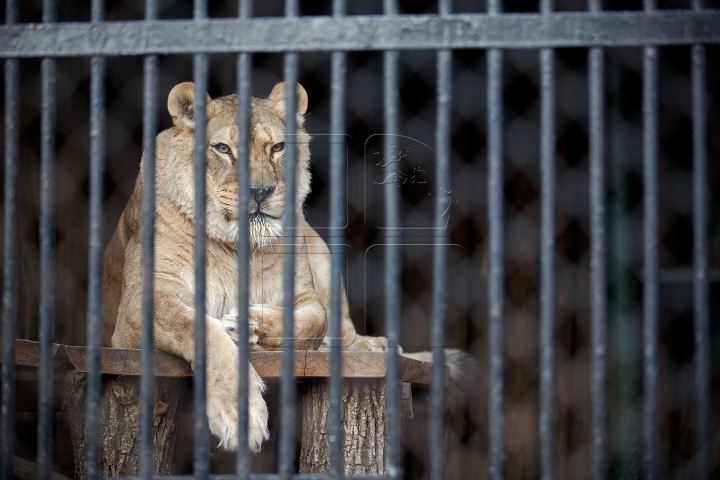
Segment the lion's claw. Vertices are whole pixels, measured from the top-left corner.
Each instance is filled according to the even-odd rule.
[[[221,321],[225,329],[228,334],[236,344],[239,344],[240,339],[239,332],[238,316],[239,312],[237,308],[233,307],[228,313],[221,318]],[[253,320],[249,320],[248,325],[248,339],[250,345],[256,345],[258,341],[258,336],[259,324]]]

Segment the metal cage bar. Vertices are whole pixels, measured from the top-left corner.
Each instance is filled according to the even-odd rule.
[[[281,405],[281,423],[283,427],[280,433],[279,462],[279,471],[282,478],[289,480],[294,471],[295,459],[295,422],[296,416],[295,405],[296,391],[294,365],[295,332],[294,304],[296,239],[299,234],[297,228],[297,210],[296,206],[297,178],[297,103],[298,53],[285,53],[284,59],[286,152],[284,158],[285,204],[284,212],[283,289],[283,319]],[[297,0],[287,0],[285,4],[285,18],[294,18],[298,16],[299,7]]]
[[[607,477],[606,442],[606,283],[605,262],[606,243],[605,220],[605,136],[604,113],[604,49],[595,46],[588,52],[589,102],[589,128],[590,132],[589,145],[589,197],[591,232],[590,288],[592,357],[591,358],[591,391],[592,459],[591,472],[594,480],[601,480]],[[589,0],[589,11],[598,13],[601,8],[601,0]]]
[[[555,314],[555,276],[554,272],[555,252],[555,199],[556,195],[555,168],[555,53],[553,49],[545,48],[540,51],[541,114],[540,151],[541,196],[540,255],[540,321],[539,330],[540,405],[539,431],[540,445],[540,475],[543,480],[551,480],[554,476],[555,465],[554,404],[554,336]],[[541,0],[540,10],[543,15],[549,15],[554,8],[552,0]]]
[[[50,57],[41,59],[41,104],[40,203],[40,309],[39,320],[40,364],[38,374],[38,414],[37,461],[39,478],[48,478],[51,470],[52,458],[54,384],[52,358],[53,354],[52,346],[55,327],[54,302],[55,276],[55,151],[57,59]],[[54,0],[44,0],[43,5],[42,23],[54,23],[57,18],[56,4]]]
[[[238,449],[236,455],[236,472],[238,480],[246,480],[249,476],[251,465],[248,436],[249,418],[249,355],[250,351],[249,340],[249,223],[243,220],[247,214],[247,207],[250,196],[249,163],[250,158],[250,106],[252,59],[249,53],[242,53],[238,56],[237,75],[238,117],[238,159],[236,163],[238,184],[238,240],[237,245],[238,267],[238,333],[239,339],[238,358],[239,380],[238,393]],[[239,4],[239,17],[245,19],[252,17],[252,0],[241,0]]]
[[[553,333],[555,312],[555,100],[554,47],[589,46],[590,162],[592,381],[592,475],[596,480],[607,477],[606,404],[606,354],[604,53],[604,46],[643,46],[643,169],[644,181],[643,416],[645,476],[652,479],[660,477],[658,438],[658,45],[692,45],[694,288],[697,477],[706,479],[711,469],[711,435],[707,204],[706,42],[720,43],[720,12],[703,10],[703,0],[695,0],[688,11],[656,11],[655,0],[644,0],[644,12],[601,13],[601,0],[588,0],[588,13],[553,13],[553,0],[541,0],[541,15],[501,15],[501,0],[488,0],[488,14],[451,14],[451,0],[439,0],[439,15],[399,15],[397,0],[384,0],[384,17],[345,16],[346,0],[334,0],[332,18],[300,18],[297,0],[287,0],[284,19],[252,19],[252,1],[240,0],[238,19],[208,20],[206,0],[195,0],[193,21],[158,21],[157,0],[146,0],[146,22],[104,22],[103,1],[93,0],[90,24],[56,24],[56,0],[43,1],[43,24],[29,27],[17,23],[17,3],[6,1],[6,26],[0,26],[0,53],[5,59],[5,180],[1,476],[10,479],[13,449],[15,356],[18,283],[17,194],[19,123],[19,57],[42,57],[41,180],[41,273],[38,468],[40,477],[49,478],[52,461],[52,410],[53,398],[55,145],[57,57],[91,55],[90,210],[88,314],[87,478],[96,478],[99,449],[102,239],[105,55],[144,55],[143,171],[143,322],[141,396],[141,479],[154,479],[152,464],[152,412],[154,399],[153,286],[155,151],[158,69],[158,53],[194,53],[195,109],[195,423],[194,478],[221,480],[232,478],[308,478],[295,474],[294,271],[298,219],[296,205],[298,51],[331,51],[331,250],[333,299],[329,315],[331,345],[330,414],[331,478],[344,478],[341,447],[341,330],[342,252],[345,161],[344,148],[347,51],[373,49],[384,52],[385,160],[390,176],[396,168],[399,126],[399,51],[403,49],[437,49],[436,197],[440,203],[450,194],[450,148],[453,48],[487,48],[489,277],[488,281],[490,474],[495,480],[505,477],[503,349],[504,256],[503,211],[503,48],[541,48],[541,170],[540,419],[539,423],[541,478],[555,477]],[[239,219],[249,199],[249,141],[252,52],[283,52],[286,108],[285,200],[283,349],[279,475],[251,475],[248,445],[248,309],[239,309],[239,446],[235,476],[210,475],[206,397],[206,154],[208,52],[237,52]],[[400,333],[400,246],[396,240],[400,223],[398,189],[385,189],[385,313],[387,338],[388,472],[387,478],[401,477],[398,344]],[[433,359],[430,420],[431,478],[443,477],[444,354],[447,262],[446,211],[438,207],[435,217],[432,314]],[[249,305],[249,246],[247,222],[238,221],[238,305]],[[399,20],[409,28],[397,28]]]
[[[142,214],[143,231],[142,239],[142,318],[140,408],[140,464],[139,475],[146,480],[150,480],[153,473],[153,415],[155,391],[154,362],[154,262],[155,202],[155,138],[157,130],[157,104],[158,56],[152,55],[144,57],[144,96],[143,119],[143,183]],[[146,0],[146,22],[157,21],[158,8],[156,0]]]
[[[4,151],[5,176],[4,181],[3,258],[2,327],[2,361],[1,370],[2,392],[0,403],[0,479],[10,480],[12,476],[14,445],[15,389],[16,368],[14,360],[15,356],[15,338],[17,334],[18,266],[18,205],[19,109],[20,105],[19,94],[19,59],[11,58],[4,61],[5,98],[4,127],[5,140]],[[7,0],[5,7],[6,25],[16,24],[18,18],[18,8],[15,0]]]
[[[443,459],[445,370],[445,329],[447,305],[447,259],[448,255],[447,224],[452,203],[450,134],[452,98],[452,50],[444,49],[436,52],[437,76],[437,105],[435,139],[436,146],[435,165],[435,197],[437,202],[434,221],[432,296],[431,331],[432,361],[429,428],[430,478],[439,480],[443,478],[444,463]],[[448,0],[439,1],[439,16],[446,16],[450,14],[452,3]]]
[[[207,108],[208,60],[207,55],[198,54],[194,56],[193,74],[195,89],[195,156],[194,160],[195,176],[195,208],[194,213],[195,233],[195,371],[193,388],[194,398],[194,476],[199,480],[206,479],[209,474],[210,460],[206,394],[207,382],[206,318],[206,154]],[[205,0],[194,0],[194,19],[199,22],[207,22],[207,5]]]
[[[646,479],[653,480],[659,478],[658,455],[658,360],[657,353],[658,333],[657,329],[658,305],[658,221],[659,211],[658,188],[658,147],[657,130],[658,116],[657,93],[658,71],[658,47],[645,47],[643,53],[643,198],[644,212],[643,233],[644,241],[643,278],[643,397],[644,467]],[[645,12],[652,12],[656,8],[654,0],[644,0]]]
[[[400,226],[399,205],[399,194],[396,188],[389,187],[384,190],[385,230],[386,239],[384,265],[385,325],[385,331],[388,342],[386,380],[388,449],[387,470],[390,478],[401,478],[400,428],[400,373],[398,353],[401,307],[399,300],[400,260],[400,247],[396,238]],[[386,177],[394,174],[398,164],[392,160],[396,154],[399,129],[399,110],[398,101],[399,81],[398,74],[399,52],[395,50],[386,50],[383,55],[384,123],[385,134],[384,147],[384,162],[387,166]],[[397,0],[384,0],[383,7],[385,16],[397,19],[398,9]]]
[[[695,375],[696,401],[696,478],[701,479],[710,478],[712,469],[711,444],[711,404],[710,381],[711,377],[710,360],[710,326],[708,276],[708,234],[707,227],[708,217],[707,204],[708,198],[707,175],[707,121],[705,87],[706,62],[704,44],[695,44],[692,48],[691,58],[692,80],[693,161],[694,290]],[[694,0],[692,6],[694,11],[702,13],[704,1]]]
[[[294,365],[294,350],[295,346],[294,329],[294,289],[295,255],[297,231],[297,219],[295,203],[297,171],[297,121],[296,117],[297,101],[298,58],[296,53],[288,53],[284,59],[284,71],[286,112],[285,125],[287,149],[284,157],[285,187],[285,209],[283,265],[283,292],[284,296],[283,323],[281,399],[281,420],[283,428],[280,434],[280,471],[284,478],[289,478],[293,472],[295,461],[295,403],[296,391]]]
[[[503,407],[504,385],[503,372],[504,368],[503,349],[503,305],[504,301],[503,194],[503,91],[502,75],[503,71],[503,51],[498,49],[490,49],[487,53],[487,61],[488,169],[488,215],[489,237],[488,307],[489,337],[489,397],[490,476],[494,480],[501,480],[504,476],[504,416]],[[488,14],[497,18],[501,11],[501,4],[499,0],[488,0]]]
[[[341,412],[343,383],[342,374],[342,276],[344,208],[345,204],[345,160],[346,150],[344,142],[345,128],[346,72],[347,56],[346,52],[332,52],[331,59],[330,175],[331,179],[330,184],[331,270],[331,307],[329,313],[330,360],[331,374],[329,384],[330,418],[329,444],[330,448],[330,472],[333,479],[340,479],[343,472],[342,455],[342,416]],[[346,0],[333,0],[333,17],[342,18],[346,13]]]
[[[212,53],[389,50],[415,50],[483,48],[520,48],[670,45],[720,42],[720,11],[708,10],[700,13],[687,10],[668,10],[651,12],[605,12],[601,16],[580,12],[566,12],[550,16],[511,14],[499,16],[479,14],[455,14],[446,19],[433,15],[403,15],[403,29],[388,15],[332,17],[268,18],[247,20],[235,19],[215,19],[200,23],[190,20],[159,21],[151,26],[143,22],[109,22],[95,27],[82,23],[24,26],[0,26],[0,57],[178,54]]]
[[[102,227],[104,172],[105,122],[105,93],[104,84],[106,64],[104,57],[91,57],[90,163],[90,218],[88,274],[89,278],[87,324],[88,361],[86,409],[86,447],[85,470],[86,478],[93,479],[98,478],[98,468],[100,437],[100,407],[101,389],[100,348],[102,344],[102,266],[103,250]],[[91,11],[91,21],[97,25],[104,20],[104,1],[93,0]]]

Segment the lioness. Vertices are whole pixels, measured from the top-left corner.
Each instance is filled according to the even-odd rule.
[[[210,431],[218,437],[223,448],[234,451],[237,446],[237,348],[229,333],[237,332],[235,316],[229,314],[237,305],[237,149],[237,96],[231,95],[207,101],[207,407]],[[195,84],[183,83],[173,88],[168,97],[168,110],[173,119],[173,127],[160,133],[156,140],[155,308],[155,343],[157,348],[184,358],[194,367],[194,168]],[[250,338],[253,350],[273,350],[282,347],[283,329],[282,251],[283,247],[285,124],[285,85],[277,84],[267,99],[251,99],[250,163],[251,200],[247,208],[250,225]],[[104,257],[104,338],[117,348],[139,348],[141,343],[142,173],[144,165],[141,160],[140,175]],[[304,237],[292,238],[296,245],[295,320],[296,348],[305,350],[318,348],[326,332],[326,313],[315,290]],[[303,127],[308,98],[305,90],[298,85],[297,132],[293,146],[297,148],[297,216],[300,226],[305,223],[301,208],[310,189],[309,154],[309,136]],[[249,405],[250,417],[249,439],[252,451],[258,451],[262,441],[268,438],[266,405],[261,395],[265,385],[250,365]]]
[[[237,231],[238,191],[236,163],[238,159],[237,95],[230,95],[212,100],[207,96],[207,286],[207,409],[210,431],[220,439],[220,446],[230,451],[237,448],[238,361],[237,342]],[[184,358],[194,367],[194,165],[195,87],[190,81],[174,86],[167,99],[174,126],[156,137],[156,187],[154,335],[157,348]],[[252,350],[279,350],[283,342],[283,247],[285,124],[285,84],[277,84],[267,99],[251,98],[250,165],[251,198],[247,207],[250,238],[250,340]],[[330,252],[324,241],[305,221],[302,207],[310,189],[309,140],[303,121],[309,100],[303,86],[297,85],[297,133],[294,145],[297,150],[297,194],[295,204],[300,234],[291,238],[296,244],[295,287],[295,348],[305,350],[320,348],[327,329],[326,309],[330,308]],[[118,348],[139,348],[141,343],[142,229],[143,159],[134,190],[105,253],[103,271],[103,319],[105,344]],[[249,438],[251,450],[258,451],[263,440],[268,438],[266,404],[262,397],[265,385],[250,365]],[[386,350],[387,339],[358,335],[348,313],[347,297],[342,289],[342,346],[349,350]],[[467,354],[449,349],[445,354],[451,377],[462,386],[476,383],[476,366]],[[429,351],[407,355],[430,361]]]

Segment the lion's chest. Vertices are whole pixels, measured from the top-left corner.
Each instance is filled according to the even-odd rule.
[[[215,318],[220,318],[237,305],[238,282],[237,256],[235,251],[228,249],[209,249],[207,253],[206,288],[206,296],[207,314]],[[251,255],[250,268],[249,303],[281,306],[283,299],[282,268],[282,254],[267,253],[262,255]]]
[[[264,253],[251,255],[250,262],[250,281],[249,304],[261,304],[278,306],[282,306],[283,302],[283,286],[282,269],[283,255],[280,253],[274,253],[266,252]]]

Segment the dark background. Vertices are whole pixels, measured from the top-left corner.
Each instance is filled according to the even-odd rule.
[[[641,468],[642,160],[642,49],[614,48],[605,50],[608,270],[608,432],[610,473],[613,478],[637,478]],[[449,238],[447,345],[468,350],[482,366],[484,376],[475,395],[453,395],[454,413],[447,416],[446,462],[450,479],[488,476],[487,357],[486,63],[483,50],[460,50],[453,56],[452,191],[447,230]],[[505,393],[507,478],[538,477],[539,123],[539,56],[536,50],[506,50],[504,66],[505,204]],[[557,477],[585,478],[590,476],[590,367],[587,49],[556,49],[556,107],[557,151],[555,392]],[[659,86],[660,232],[661,298],[659,322],[661,467],[667,478],[694,478],[694,341],[692,301],[692,138],[689,46],[660,48]],[[382,252],[382,171],[377,168],[383,129],[382,52],[350,52],[348,58],[346,119],[348,162],[347,266],[345,276],[353,317],[360,333],[383,335]],[[426,229],[439,202],[433,198],[436,55],[431,51],[407,51],[400,54],[401,148],[405,153],[403,172],[416,172],[416,181],[401,186],[403,227],[413,227],[396,239],[402,243],[402,346],[411,351],[430,347],[431,233]],[[63,58],[58,60],[57,92],[56,297],[56,343],[85,345],[87,295],[89,58]],[[108,241],[135,182],[142,146],[142,57],[108,57],[106,81],[106,157],[104,236]],[[18,338],[38,339],[39,239],[40,60],[21,60],[20,286]],[[711,342],[714,478],[720,478],[720,214],[718,207],[720,186],[720,47],[707,46],[709,227],[711,280]],[[306,216],[315,227],[327,226],[329,190],[328,154],[330,59],[327,53],[300,54],[300,81],[309,93],[307,127],[312,136],[313,191],[307,201]],[[426,390],[415,390],[415,419],[402,423],[406,478],[424,478],[427,465]],[[161,130],[171,125],[164,101],[174,84],[192,79],[192,56],[161,56],[158,115]],[[210,56],[209,92],[212,98],[236,92],[236,54]],[[254,54],[253,95],[266,97],[275,83],[282,80],[282,54]],[[16,454],[33,459],[36,414],[18,413]],[[106,1],[107,20],[141,20],[145,14],[142,0]],[[63,416],[56,417],[56,471],[71,475],[72,468]],[[90,2],[58,1],[58,21],[89,21]],[[161,19],[192,18],[192,1],[160,1]],[[382,1],[348,1],[348,14],[382,14]],[[400,1],[401,13],[436,13],[436,1]],[[21,1],[21,22],[41,22],[41,1]],[[300,1],[301,15],[329,15],[331,1]],[[282,16],[282,1],[255,1],[254,16]],[[236,16],[236,2],[210,1],[210,17]],[[274,441],[255,460],[255,471],[274,471]],[[505,11],[538,12],[538,1],[505,1]],[[607,10],[641,10],[642,1],[612,1],[603,4]],[[454,12],[484,12],[485,3],[455,0]],[[231,471],[232,457],[219,454],[214,460],[216,473]],[[556,11],[584,10],[585,2],[557,0]],[[658,1],[659,8],[689,8],[689,1]],[[272,387],[269,398],[271,411],[279,412]],[[192,447],[190,436],[180,441],[181,452]],[[708,1],[705,6],[718,8],[718,1]],[[190,463],[177,466],[188,473]],[[184,419],[190,431],[190,413]]]

